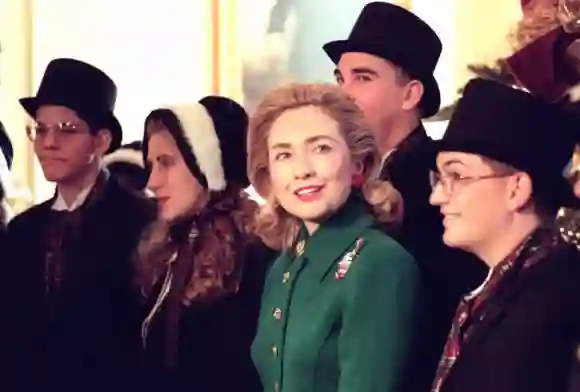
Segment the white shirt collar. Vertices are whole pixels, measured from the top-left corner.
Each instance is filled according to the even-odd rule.
[[[381,166],[379,167],[383,167],[385,163],[388,158],[396,149],[392,149],[388,151],[382,156],[381,162]]]
[[[61,193],[57,191],[58,192],[57,197],[55,201],[52,206],[52,209],[58,211],[73,211],[83,205],[93,187],[95,183],[93,182],[88,186],[84,188],[80,191],[71,205],[67,205]]]
[[[489,282],[491,279],[494,270],[493,266],[492,268],[489,268],[488,274],[486,278],[482,284],[474,290],[465,296],[465,300],[469,300],[475,297],[480,294]]]

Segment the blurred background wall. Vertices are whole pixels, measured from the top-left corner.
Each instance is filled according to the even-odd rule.
[[[12,202],[18,209],[50,197],[54,188],[43,179],[25,134],[27,119],[16,100],[20,97],[34,94],[48,62],[55,57],[71,57],[90,62],[106,71],[116,82],[119,88],[117,114],[123,126],[125,143],[140,139],[145,115],[157,105],[197,100],[206,94],[219,93],[241,100],[250,111],[265,90],[285,81],[332,81],[333,65],[321,50],[321,45],[327,41],[346,37],[360,10],[368,1],[351,0],[337,8],[335,0],[154,0],[139,2],[104,0],[1,0],[0,5],[0,119],[7,128],[15,149],[15,157],[12,173]],[[436,72],[444,104],[453,102],[458,88],[469,78],[465,65],[475,62],[488,62],[510,51],[504,38],[520,15],[519,0],[400,0],[394,2],[415,12],[435,29],[443,41],[444,51]],[[445,124],[428,124],[428,131],[434,137],[440,137]]]

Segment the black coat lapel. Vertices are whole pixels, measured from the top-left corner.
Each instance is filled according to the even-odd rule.
[[[398,147],[386,158],[381,171],[381,179],[387,179],[390,177],[398,177],[397,174],[405,170],[402,169],[405,168],[422,157],[421,153],[432,140],[427,134],[422,124],[420,124],[406,139],[402,141]]]
[[[430,139],[422,125],[421,125],[413,131],[386,160],[382,169],[380,179],[390,181],[395,188],[401,193],[404,201],[405,217],[418,216],[423,216],[435,207],[430,206],[428,201],[431,191],[431,187],[429,177],[429,172],[432,162],[429,161],[430,157],[427,153],[431,143]],[[438,212],[434,213],[438,216]]]
[[[472,315],[474,323],[465,343],[464,350],[482,340],[504,317],[509,310],[514,301],[516,301],[521,293],[529,283],[533,275],[536,275],[536,269],[544,263],[550,263],[549,259],[562,256],[558,256],[558,247],[551,246],[548,248],[537,250],[542,253],[536,256],[532,252],[531,256],[523,256],[512,269],[504,276],[492,295],[488,298],[483,306]],[[528,257],[539,257],[535,263],[527,269],[524,265],[529,261]],[[527,254],[535,244],[528,244],[526,251]]]
[[[525,285],[526,277],[521,277],[514,279],[506,279],[500,286],[494,296],[489,299],[487,303],[481,311],[477,311],[473,314],[474,324],[465,343],[465,347],[461,351],[469,350],[469,346],[475,344],[483,339],[503,318],[508,311],[513,301],[517,299],[518,295]]]

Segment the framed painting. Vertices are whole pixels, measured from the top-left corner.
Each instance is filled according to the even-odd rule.
[[[250,114],[267,91],[285,83],[294,82],[334,82],[334,66],[321,47],[328,41],[346,38],[361,10],[370,1],[362,0],[351,0],[343,2],[338,6],[336,0],[213,0],[214,42],[214,90],[218,93],[234,99],[241,103]],[[260,203],[264,200],[250,186],[247,191],[252,199]],[[408,8],[410,0],[396,2]]]
[[[350,0],[337,6],[336,0],[215,0],[216,7],[215,30],[218,59],[217,79],[216,83],[219,93],[235,99],[242,103],[250,113],[266,92],[271,89],[288,82],[334,82],[334,65],[322,50],[322,46],[329,41],[346,38],[361,10],[370,1],[364,0]],[[404,1],[391,1],[406,7],[410,7],[410,0]]]

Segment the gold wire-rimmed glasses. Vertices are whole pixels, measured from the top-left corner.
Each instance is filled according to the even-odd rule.
[[[26,126],[26,132],[28,137],[32,142],[39,138],[45,138],[52,130],[58,138],[67,138],[89,133],[87,129],[81,125],[76,124],[69,122],[61,122],[63,123],[52,124],[50,125],[38,123],[33,123]]]
[[[458,184],[465,184],[477,182],[482,180],[502,178],[508,177],[514,174],[513,172],[505,173],[494,173],[485,175],[469,176],[462,176],[456,173],[442,174],[440,172],[432,170],[429,174],[430,183],[433,190],[439,185],[441,185],[443,190],[446,195],[452,195],[456,190]]]

